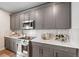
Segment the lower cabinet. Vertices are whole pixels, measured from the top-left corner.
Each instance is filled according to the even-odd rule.
[[[54,50],[49,48],[49,47],[40,46],[36,45],[32,45],[32,57],[54,57]]]
[[[43,51],[42,50],[43,54],[43,57],[50,57],[50,52],[51,54],[50,49],[51,48],[46,47],[42,47]]]
[[[66,51],[56,50],[55,51],[55,56],[58,57],[76,57],[76,53],[71,53]]]
[[[14,39],[6,37],[4,38],[5,40],[5,48],[14,52],[18,51],[17,50],[17,43],[16,45],[17,39]]]
[[[6,49],[10,49],[10,43],[9,45],[10,40],[9,42],[10,39],[7,37],[3,38],[5,39],[5,47]]]
[[[40,55],[40,51],[39,53],[40,49],[39,51],[39,46],[32,46],[32,56],[35,57],[39,57]]]
[[[51,48],[37,46],[33,46],[33,52],[32,56],[35,57],[50,57],[54,56],[51,50],[49,49]]]
[[[44,44],[44,46],[41,42],[40,44],[35,42],[33,42],[32,45],[32,57],[76,57],[77,55],[76,49],[72,48],[69,48],[65,47],[67,48],[63,47],[59,46],[60,47],[56,46],[51,45],[53,46],[50,45],[45,44],[47,45]]]
[[[17,39],[14,39],[13,42],[13,51],[16,52],[17,52],[17,43],[16,45]]]

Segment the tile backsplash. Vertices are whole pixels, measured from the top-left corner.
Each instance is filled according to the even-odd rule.
[[[69,33],[70,29],[55,29],[53,30],[24,30],[23,33],[27,35],[39,37],[40,36],[44,33],[48,33],[55,34],[65,34],[70,35],[70,31]]]

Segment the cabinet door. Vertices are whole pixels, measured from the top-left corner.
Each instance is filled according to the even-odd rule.
[[[15,20],[16,25],[16,27],[15,25],[16,30],[20,30],[20,15],[18,14],[16,14],[16,22]]]
[[[50,4],[46,4],[44,7],[44,20],[43,18],[44,24],[44,29],[55,29],[56,28],[55,23],[55,16],[53,11],[54,7],[53,9],[53,3],[48,3]]]
[[[33,50],[32,51],[32,56],[35,57],[54,57],[54,50],[51,48],[46,47],[37,45],[32,46]]]
[[[30,11],[28,11],[24,13],[24,21],[29,20],[30,20]]]
[[[67,52],[67,51],[55,50],[55,56],[58,57],[76,57],[76,54],[74,53]]]
[[[50,53],[50,48],[46,47],[42,47],[43,49],[43,57],[50,57],[51,56]]]
[[[10,46],[9,39],[9,38],[5,37],[5,47],[6,49],[10,49],[10,47],[9,44]]]
[[[30,9],[30,20],[36,20],[36,9],[32,9],[31,11]]]
[[[54,49],[50,47],[50,57],[55,57],[54,53]]]
[[[32,56],[35,57],[39,57],[39,46],[32,46],[33,50],[32,51]]]
[[[9,48],[12,52],[13,50],[13,39],[9,38],[10,48]]]
[[[13,39],[13,51],[16,52],[17,52],[17,43],[16,45],[17,39]]]
[[[25,20],[25,16],[24,15],[26,14],[23,13],[21,14],[20,15],[20,29],[22,29],[23,25],[23,23],[21,23]]]
[[[60,4],[56,4],[54,7],[55,11],[54,10],[55,14],[56,26],[57,29],[67,29],[71,28],[71,14],[70,16],[71,12],[70,9],[71,11],[70,7],[71,9],[70,4],[71,3],[58,3]]]
[[[12,16],[11,14],[11,19],[10,23],[11,21],[10,26],[12,31],[19,30],[20,30],[20,15],[18,14],[14,14]]]
[[[16,23],[16,15],[14,14],[10,16],[10,29],[13,31],[15,31],[16,27],[15,29]]]
[[[44,13],[42,12],[44,12],[44,8],[42,6],[38,8],[37,8],[36,12],[36,16],[35,25],[35,29],[44,29],[43,25],[44,21],[43,22],[44,17]]]

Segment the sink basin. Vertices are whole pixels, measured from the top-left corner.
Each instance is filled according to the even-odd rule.
[[[18,38],[21,39],[27,39],[24,37],[20,37],[22,38]]]
[[[24,39],[28,40],[29,38],[30,37],[25,38],[27,37],[21,37],[18,39]],[[31,39],[35,39],[37,37],[31,37]]]

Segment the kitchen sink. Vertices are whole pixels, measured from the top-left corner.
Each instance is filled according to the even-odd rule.
[[[20,37],[22,38],[18,38],[21,39],[27,39],[24,37]]]
[[[23,37],[18,38],[20,39],[24,39],[29,40],[29,38]],[[35,39],[37,37],[30,37],[31,39]]]

